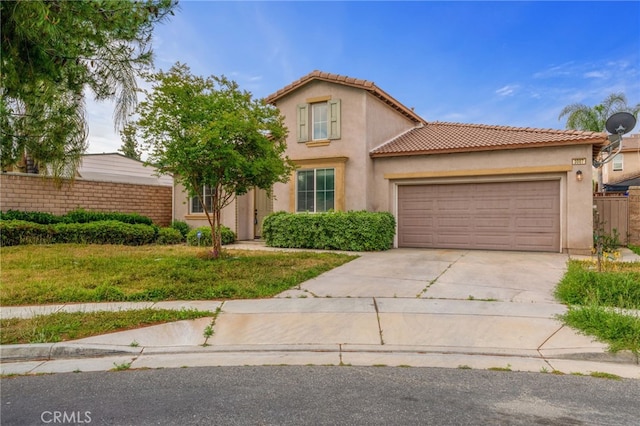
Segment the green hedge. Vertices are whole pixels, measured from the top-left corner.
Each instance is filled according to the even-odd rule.
[[[47,244],[52,243],[55,233],[52,225],[46,225],[20,220],[2,220],[0,223],[0,246],[12,246],[24,244]]]
[[[183,221],[173,220],[171,224],[171,228],[178,230],[181,233],[183,240],[186,240],[187,235],[190,230],[190,226],[185,222]]]
[[[140,245],[153,243],[157,237],[157,227],[141,224],[130,224],[112,220],[86,223],[61,223],[46,225],[23,221],[14,220],[10,221],[4,220],[0,222],[0,242],[2,246],[7,246],[25,244],[85,243],[90,244],[111,244]]]
[[[211,228],[207,226],[196,228],[188,232],[187,237],[187,244],[193,246],[197,246],[198,244],[202,246],[212,246]],[[236,241],[236,236],[234,232],[229,228],[223,225],[221,227],[221,239],[222,245],[231,244]],[[199,230],[201,232],[201,236],[200,241],[198,241],[197,234]]]
[[[71,223],[85,223],[101,221],[118,221],[123,223],[152,225],[152,220],[145,216],[135,213],[105,212],[98,212],[86,211],[81,208],[60,216],[42,212],[26,212],[10,210],[4,213],[0,212],[0,220],[4,221],[9,220],[18,220],[42,224]]]
[[[263,235],[268,246],[292,248],[304,248],[353,251],[375,251],[386,250],[392,247],[395,233],[395,218],[389,213],[383,212],[351,211],[349,212],[305,213],[294,214],[283,212],[277,212],[265,217],[263,224]]]
[[[158,236],[156,240],[156,244],[164,245],[179,244],[183,242],[184,238],[182,234],[179,230],[172,227],[164,228],[159,229]]]

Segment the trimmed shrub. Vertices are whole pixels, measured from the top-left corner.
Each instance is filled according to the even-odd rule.
[[[0,223],[0,246],[12,246],[24,244],[48,244],[53,242],[54,231],[50,225],[46,225],[20,220],[2,220]]]
[[[136,245],[141,245],[153,243],[156,238],[156,231],[152,226],[141,224],[129,224],[113,220],[111,221],[101,221],[86,223],[62,223],[51,226],[55,232],[55,238],[54,242],[59,243],[111,244]]]
[[[145,216],[135,213],[105,212],[86,211],[82,209],[77,209],[62,216],[63,221],[66,223],[87,223],[99,221],[117,221],[130,224],[137,224],[152,225],[153,223],[151,219]]]
[[[186,223],[187,222],[174,220],[171,224],[171,228],[178,230],[181,234],[184,241],[185,240],[190,229],[190,226]]]
[[[207,226],[196,228],[188,232],[187,237],[187,244],[192,246],[196,246],[199,244],[202,246],[211,246],[212,244],[211,228]],[[222,245],[231,244],[236,241],[236,236],[234,232],[229,228],[223,225],[221,227],[221,239]],[[199,243],[197,236],[198,231],[202,232],[201,233],[201,237]]]
[[[164,228],[159,228],[158,235],[156,241],[157,244],[165,245],[178,244],[182,243],[184,240],[183,236],[179,230],[172,227],[168,227]]]
[[[41,212],[25,212],[13,210],[9,210],[5,213],[0,212],[0,221],[7,221],[16,220],[30,222],[40,224],[50,224],[59,223],[63,221],[61,217],[49,213]]]
[[[4,213],[0,212],[0,220],[19,220],[41,224],[72,223],[87,223],[99,221],[106,221],[113,220],[125,223],[152,225],[153,223],[151,219],[145,216],[135,213],[103,212],[98,212],[86,211],[82,209],[78,209],[61,216],[43,212],[26,212],[10,210]]]
[[[383,212],[351,211],[349,212],[305,213],[294,214],[283,212],[273,213],[265,218],[263,224],[263,235],[268,246],[292,248],[303,248],[352,251],[377,251],[386,250],[392,247],[395,233],[395,219],[391,213]]]

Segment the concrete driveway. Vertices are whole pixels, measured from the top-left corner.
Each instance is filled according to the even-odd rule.
[[[515,252],[412,249],[395,249],[384,252],[365,253],[359,258],[302,284],[298,288],[281,293],[278,297],[324,297],[415,298],[520,302],[554,303],[553,290],[564,274],[568,255],[555,253],[531,253]]]

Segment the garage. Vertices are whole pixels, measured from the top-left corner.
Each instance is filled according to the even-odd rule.
[[[519,251],[543,251],[560,252],[560,180],[530,181],[416,185],[398,185],[398,247],[506,250]]]

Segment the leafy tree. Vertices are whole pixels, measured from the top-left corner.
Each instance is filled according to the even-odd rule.
[[[640,110],[640,103],[635,105],[635,107],[629,107],[627,104],[627,97],[622,93],[612,93],[600,104],[593,107],[578,103],[569,105],[563,108],[558,117],[559,120],[567,116],[566,128],[570,129],[599,132],[604,131],[606,120],[614,113],[624,111],[633,113],[637,117]]]
[[[1,36],[0,78],[2,98],[0,105],[0,128],[3,169],[16,164],[25,157],[33,159],[40,171],[57,176],[73,176],[81,155],[86,149],[85,90],[90,89],[98,100],[114,100],[116,104],[114,115],[116,128],[123,124],[136,103],[136,75],[152,64],[150,42],[154,25],[164,20],[177,6],[177,0],[150,0],[128,1],[116,0],[70,1],[25,0],[9,1],[2,0],[0,6]]]
[[[285,155],[287,130],[284,124],[284,119],[276,108],[252,97],[251,93],[240,90],[236,83],[224,77],[211,76],[206,78],[192,75],[188,66],[178,63],[167,72],[148,74],[147,79],[152,85],[152,89],[146,92],[146,98],[137,108],[138,119],[136,124],[145,148],[149,151],[149,161],[163,173],[171,173],[176,181],[182,184],[191,197],[197,197],[211,227],[212,239],[212,258],[218,258],[221,253],[221,210],[230,203],[235,196],[244,194],[255,187],[269,191],[275,182],[286,182],[293,167],[292,163]],[[207,197],[203,194],[206,185]]]
[[[137,160],[141,160],[141,154],[136,138],[136,130],[134,126],[129,123],[120,131],[121,138],[123,142],[119,150],[124,156]]]

